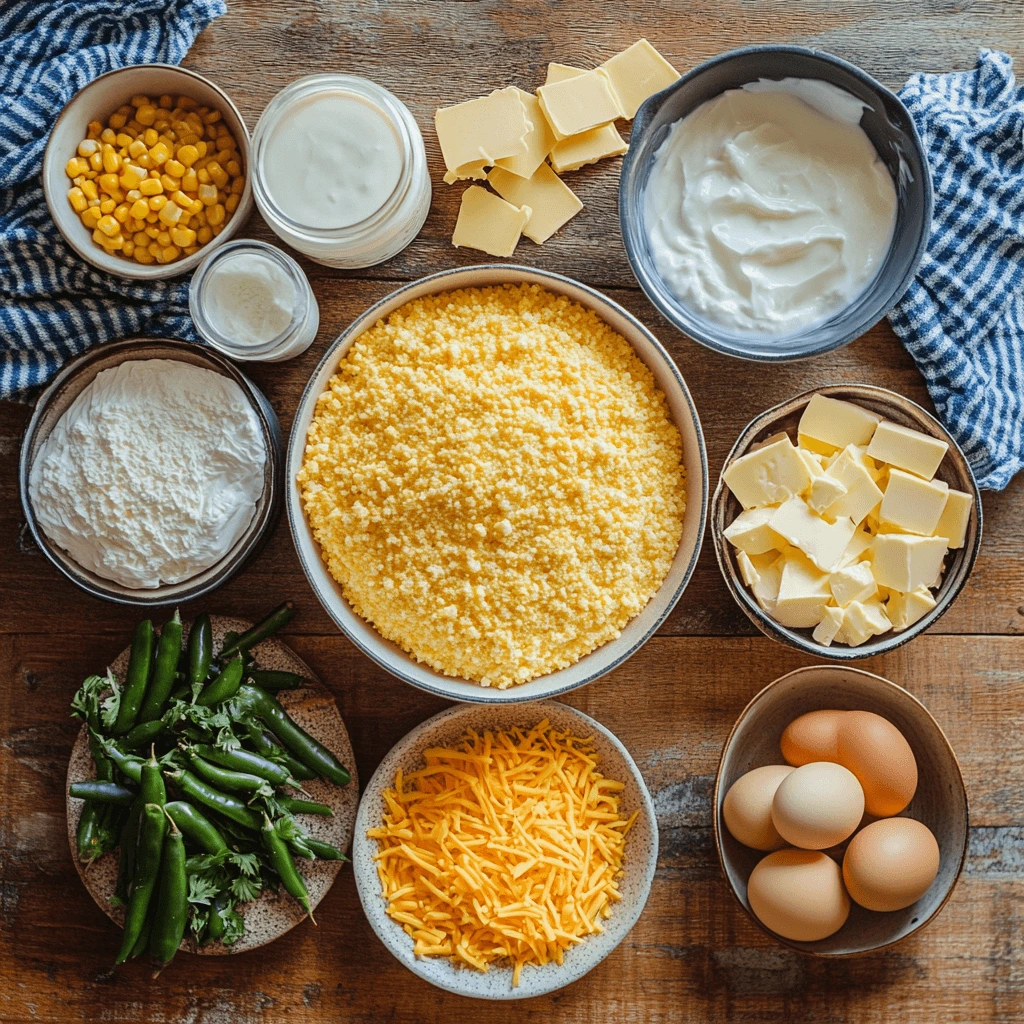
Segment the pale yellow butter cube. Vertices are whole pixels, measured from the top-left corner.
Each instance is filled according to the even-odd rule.
[[[452,240],[453,246],[474,248],[494,256],[507,257],[512,255],[531,212],[528,208],[521,208],[514,206],[480,186],[472,185],[463,194],[458,217]]]
[[[823,573],[800,550],[790,549],[784,557],[779,590],[771,615],[781,624],[789,628],[802,628],[816,626],[820,621],[832,597],[828,573]]]
[[[746,551],[739,549],[736,556],[739,570],[741,577],[746,585],[750,588],[754,588],[760,581],[760,574]]]
[[[827,647],[835,640],[842,627],[845,612],[841,608],[830,606],[824,609],[823,616],[821,620],[814,630],[812,637],[815,641]]]
[[[499,167],[492,168],[487,179],[501,197],[516,207],[530,207],[531,215],[523,229],[523,234],[539,245],[545,241],[582,209],[583,203],[561,180],[546,163],[542,163],[531,178],[524,178]]]
[[[888,421],[881,421],[868,447],[867,454],[873,458],[931,481],[949,446],[946,442],[916,430]]]
[[[905,532],[928,536],[934,535],[947,501],[950,488],[944,482],[935,480],[930,481],[896,468],[892,468],[879,512],[879,522],[881,526],[893,526]]]
[[[603,71],[596,70],[542,85],[537,91],[541,107],[557,139],[563,139],[613,121],[624,115],[608,77]]]
[[[934,584],[941,573],[942,565],[947,548],[945,538],[916,536],[907,534],[880,534],[874,538],[872,546],[872,566],[875,578],[879,585],[904,593]]]
[[[781,555],[774,557],[769,553],[762,555],[751,556],[750,561],[759,578],[751,585],[755,597],[762,609],[772,615],[781,584],[782,572],[785,556]]]
[[[812,480],[807,496],[807,500],[810,507],[820,514],[847,494],[847,487],[833,476],[823,472]]]
[[[848,518],[839,518],[833,523],[828,522],[813,512],[801,497],[793,497],[776,509],[769,521],[769,526],[789,543],[803,551],[822,572],[830,572],[836,569],[856,528],[854,523]]]
[[[495,161],[495,166],[526,179],[532,178],[550,153],[556,142],[555,137],[541,109],[536,94],[515,88],[526,111],[526,116],[531,125],[530,130],[525,137],[526,152],[513,156],[500,158]]]
[[[628,145],[612,123],[558,141],[550,154],[551,165],[557,173],[566,173],[607,158],[621,155],[628,151]]]
[[[781,551],[788,547],[788,543],[768,526],[768,521],[775,510],[772,506],[742,511],[723,531],[723,536],[735,547],[751,555],[762,554],[773,550]]]
[[[527,137],[533,129],[518,89],[509,87],[481,97],[435,111],[435,127],[447,170],[445,180],[449,182],[470,177],[484,178],[483,168],[492,165],[499,159],[527,155]]]
[[[887,614],[892,622],[894,630],[901,631],[913,625],[936,606],[936,600],[927,588],[923,587],[909,593],[891,592],[886,603]]]
[[[847,546],[840,561],[838,568],[843,568],[859,561],[863,558],[869,558],[874,537],[862,527],[858,527]]]
[[[869,442],[881,418],[868,410],[852,403],[830,398],[816,393],[811,398],[799,420],[798,433],[839,448],[844,448],[849,445],[861,445]]]
[[[864,462],[863,454],[854,445],[848,445],[829,467],[827,471],[828,476],[842,483],[847,493],[825,508],[823,515],[834,519],[844,517],[852,519],[855,524],[860,524],[872,509],[879,505],[883,497],[883,493],[877,486]]]
[[[645,100],[673,83],[679,78],[679,72],[643,37],[628,48],[605,61],[601,67],[607,74],[625,117],[631,120]]]
[[[735,460],[723,473],[723,479],[739,502],[747,509],[782,503],[790,498],[803,492],[810,484],[810,474],[805,463],[790,441],[786,438],[751,452]]]
[[[844,607],[855,601],[861,602],[877,595],[878,588],[869,562],[856,562],[845,567],[841,567],[830,574],[829,581],[832,595],[839,606]]]
[[[948,493],[947,501],[936,527],[933,531],[933,535],[948,539],[948,548],[955,549],[963,547],[974,501],[973,495],[952,488]]]
[[[883,634],[893,627],[881,602],[876,598],[863,602],[855,601],[845,608],[842,628],[838,638],[851,646],[859,646],[873,636]]]

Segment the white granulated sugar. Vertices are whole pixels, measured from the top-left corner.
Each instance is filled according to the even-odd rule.
[[[179,361],[155,359],[130,361],[99,373],[65,412],[41,446],[30,473],[29,494],[36,517],[44,534],[84,568],[132,589],[153,588],[190,579],[215,564],[232,548],[252,521],[263,488],[266,453],[260,422],[239,385],[219,373]]]

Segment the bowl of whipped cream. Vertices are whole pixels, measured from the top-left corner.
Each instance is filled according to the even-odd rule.
[[[889,312],[911,283],[928,243],[933,193],[925,154],[910,115],[899,99],[859,68],[831,55],[796,46],[768,45],[727,52],[699,66],[644,103],[636,117],[620,183],[619,210],[625,248],[637,281],[660,312],[680,330],[711,349],[741,358],[768,361],[799,359],[834,350],[861,335]]]
[[[21,497],[29,531],[39,548],[64,575],[93,596],[138,607],[176,603],[199,597],[229,579],[258,549],[280,514],[283,438],[277,418],[263,394],[227,360],[212,350],[175,340],[131,339],[96,347],[66,364],[38,400],[23,439],[20,464]]]

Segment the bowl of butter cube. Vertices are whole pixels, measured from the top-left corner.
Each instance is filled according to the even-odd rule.
[[[765,635],[805,652],[833,660],[851,660],[878,655],[902,645],[932,625],[946,611],[966,584],[980,549],[982,530],[981,495],[966,457],[951,436],[931,414],[907,398],[878,386],[854,384],[825,387],[797,396],[766,411],[746,426],[726,459],[710,509],[716,556],[730,592],[746,615]]]

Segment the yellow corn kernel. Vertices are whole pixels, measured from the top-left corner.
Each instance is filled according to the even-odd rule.
[[[65,166],[65,172],[68,177],[72,179],[88,170],[89,166],[87,161],[81,160],[77,157],[72,157],[67,162]]]
[[[185,171],[185,165],[176,159],[170,158],[164,166],[164,172],[172,176],[180,179],[183,175]]]
[[[181,180],[181,189],[187,192],[197,192],[198,188],[198,179],[197,172],[190,167],[185,170]]]
[[[160,246],[166,246],[171,244],[170,225],[166,225],[160,230],[155,239],[155,242]]]
[[[218,203],[209,208],[207,212],[207,220],[210,225],[215,228],[224,222],[225,218],[225,207]]]
[[[141,229],[133,233],[132,238],[135,245],[147,246],[150,240],[149,236]]]
[[[149,97],[141,94],[137,94],[129,101],[130,105],[135,108],[151,105],[151,101]]]
[[[124,255],[129,257],[133,255],[134,249],[134,244],[131,239],[123,239],[122,246],[122,251]]]
[[[98,199],[98,190],[96,182],[92,180],[86,180],[81,187],[83,192],[88,199]]]
[[[162,251],[160,261],[164,263],[169,263],[179,258],[181,254],[181,250],[172,244],[166,246]]]
[[[140,136],[145,129],[137,120],[133,119],[128,122],[124,130],[133,132],[136,137]]]
[[[130,164],[125,163],[122,169],[122,172],[118,180],[121,186],[126,189],[132,190],[137,189],[141,182],[145,180],[147,176],[147,171],[143,168]]]
[[[191,145],[182,145],[178,150],[176,155],[178,160],[186,167],[191,167],[200,156],[197,146]]]
[[[244,176],[239,176],[232,181],[230,189],[231,193],[240,195],[244,192],[245,186],[245,180]]]
[[[213,109],[202,118],[205,125],[212,125],[220,121],[222,116],[219,110]]]
[[[154,170],[152,159],[147,151],[135,158],[135,163],[140,167],[149,171]]]
[[[176,203],[184,211],[190,210],[192,202],[192,198],[179,189],[173,192],[170,197],[172,201]]]
[[[173,108],[175,104],[173,95],[165,94],[160,96],[158,103],[159,107],[166,110],[169,110]]]
[[[241,172],[241,166],[237,160],[231,159],[224,165],[227,173],[233,177],[238,176]]]
[[[142,138],[146,146],[149,147],[155,146],[159,140],[159,134],[154,128],[147,128],[143,133]]]
[[[84,174],[80,174],[72,178],[73,186],[79,187],[83,184],[86,179]]]
[[[146,217],[147,225],[152,226],[156,224],[158,219],[158,212],[156,211],[150,210]],[[148,227],[145,229],[143,229],[148,231]]]
[[[228,161],[233,159],[234,155],[229,149],[219,148],[215,156],[216,161],[223,167]]]
[[[116,130],[124,127],[128,119],[124,114],[116,113],[109,116],[108,123],[109,127]]]
[[[199,155],[199,158],[202,158],[206,156],[208,151],[208,147],[205,141],[200,140],[194,145]]]
[[[101,145],[96,140],[88,139],[83,139],[78,145],[77,150],[77,154],[82,157],[89,157],[95,152],[99,151]]]
[[[88,158],[88,168],[96,172],[102,172],[103,168],[103,160],[101,152],[97,151]]]
[[[138,187],[139,191],[145,196],[157,196],[163,192],[163,185],[159,178],[147,177],[139,182]]]
[[[168,202],[159,210],[159,221],[169,226],[176,225],[181,216],[182,212],[181,208],[176,204],[172,202]]]
[[[112,214],[112,215],[116,222],[122,225],[127,221],[129,214],[129,207],[123,203],[118,205],[117,205]]]
[[[126,198],[130,203],[142,198],[142,194],[137,187],[126,191]]]
[[[155,167],[163,165],[170,156],[170,149],[165,143],[158,141],[149,151],[149,155]]]
[[[230,214],[236,211],[240,201],[240,196],[236,194],[231,194],[226,198],[225,207],[226,211]]]
[[[166,192],[177,192],[180,188],[181,182],[179,178],[166,174],[161,174],[160,180]]]
[[[155,107],[149,104],[138,107],[136,114],[136,119],[141,125],[150,126],[154,125],[157,115],[157,111]]]
[[[215,185],[211,184],[200,184],[198,191],[198,198],[204,205],[209,206],[216,204],[217,200],[217,189]]]
[[[122,151],[126,150],[135,140],[132,135],[124,131],[118,133],[116,140],[116,144]]]
[[[138,245],[134,248],[133,257],[139,263],[148,265],[155,262],[154,258],[147,247],[139,246]]]
[[[97,242],[109,251],[119,249],[123,246],[123,238],[119,232],[114,235],[107,235],[102,229],[98,228],[92,233],[93,240]]]
[[[118,204],[115,201],[112,197],[107,196],[100,201],[98,208],[103,215],[111,214]]]
[[[212,239],[213,235],[212,229],[208,226],[204,225],[197,230],[197,240],[202,244],[206,244]]]
[[[225,224],[222,223],[215,226],[212,229],[214,237],[217,237],[224,230]]]
[[[164,116],[158,116],[154,123],[153,127],[160,133],[162,140],[169,144],[174,142],[174,133],[171,129],[169,120]]]
[[[211,180],[209,172],[205,166],[197,168],[197,177],[200,184],[209,184]]]
[[[185,110],[191,110],[196,108],[197,102],[190,97],[183,95],[176,97],[175,102],[176,106]]]
[[[103,170],[108,173],[113,173],[119,171],[122,163],[121,158],[112,145],[106,143],[102,149]]]
[[[196,241],[196,232],[188,228],[182,227],[174,227],[171,232],[172,243],[182,248],[190,246]]]
[[[158,227],[156,223],[150,223],[144,230],[144,232],[150,240],[155,240],[161,229]],[[154,213],[154,219],[156,216]]]
[[[90,230],[95,229],[102,215],[100,211],[97,207],[91,207],[81,213],[81,219],[83,224]]]
[[[207,168],[211,179],[220,189],[229,183],[229,177],[227,173],[217,161],[212,161]]]
[[[143,154],[148,152],[148,147],[143,139],[134,139],[128,147],[128,154],[133,158],[137,158]]]
[[[168,202],[168,197],[164,194],[159,194],[149,197],[148,204],[151,211],[160,211]]]
[[[202,214],[205,209],[204,205],[198,198],[191,201],[189,208],[189,213],[194,216]]]
[[[101,192],[111,193],[119,188],[119,182],[117,173],[104,173],[97,178]]]
[[[195,244],[189,246],[183,247],[182,251],[186,255],[191,255],[199,250],[199,246]]]
[[[111,144],[116,141],[116,132],[110,128],[105,128],[100,134],[100,138],[104,143]]]
[[[81,188],[76,186],[70,189],[67,194],[72,207],[76,212],[80,213],[88,209],[88,200]]]
[[[103,129],[103,127],[101,123],[97,121],[92,121],[87,124],[87,134],[99,136]]]
[[[130,210],[131,216],[140,220],[145,218],[150,209],[147,202],[143,199],[140,198],[134,202]]]
[[[140,230],[143,222],[129,216],[123,225],[123,233],[129,235],[133,235]]]
[[[177,223],[177,226],[183,228],[189,227],[192,219],[191,215],[187,211],[183,211]]]

